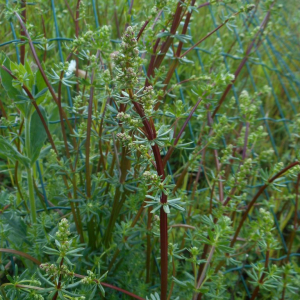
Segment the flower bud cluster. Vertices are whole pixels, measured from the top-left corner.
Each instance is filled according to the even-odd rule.
[[[57,157],[56,152],[52,149],[51,148],[47,157],[47,160],[49,165],[54,164],[58,163],[57,162]]]
[[[133,153],[138,151],[146,161],[150,161],[151,157],[148,153],[148,147],[144,145],[140,144],[134,142],[131,136],[126,133],[119,133],[115,136],[117,136],[117,138],[123,142],[124,146],[127,146],[129,150],[133,152]]]
[[[189,166],[189,170],[192,172],[197,172],[199,168],[199,164],[201,161],[202,157],[202,153],[199,152],[198,148],[196,148],[191,152],[193,153],[190,153],[188,158],[191,162]]]
[[[46,264],[41,264],[40,267],[42,269],[49,275],[52,276],[56,276],[58,273],[58,269],[56,265],[52,264],[44,263]]]
[[[80,3],[79,10],[80,8],[80,17],[85,20],[87,15],[88,7],[89,5],[86,0],[81,0]]]
[[[166,8],[164,7],[166,6],[170,3],[167,3],[172,1],[164,0],[157,0],[155,2],[157,10],[158,9]]]
[[[41,281],[34,279],[32,281],[31,279],[31,283],[34,285],[39,286],[43,285],[41,283]]]
[[[140,99],[139,97],[139,102],[143,105],[144,111],[146,115],[147,116],[151,116],[153,109],[154,106],[157,101],[156,100],[155,93],[152,86],[147,86],[143,91],[143,95]]]
[[[84,105],[82,100],[82,96],[80,95],[78,95],[73,98],[73,107],[71,108],[69,108],[71,112],[78,115],[78,114],[82,114],[82,113],[84,109]]]
[[[107,68],[102,74],[102,79],[104,83],[108,86],[109,85],[111,81],[111,77],[110,72]]]
[[[231,83],[235,80],[235,75],[227,72],[227,73],[221,75],[222,84],[225,85],[227,85]]]
[[[226,116],[224,115],[219,118],[218,123],[214,123],[213,126],[213,130],[214,134],[213,135],[209,137],[209,143],[212,144],[216,143],[223,135],[231,130],[232,126],[233,125],[230,125]],[[207,125],[207,131],[211,130],[210,129]]]
[[[273,160],[274,156],[274,150],[272,149],[266,149],[268,150],[261,151],[259,154],[259,158],[257,158],[261,161],[266,162],[271,162]]]
[[[174,188],[174,185],[169,182],[171,182],[171,178],[172,177],[168,176],[162,181],[161,177],[154,173],[148,172],[150,171],[145,171],[143,174],[144,179],[145,177],[145,182],[147,186],[150,186],[148,193],[153,192],[159,194],[163,193],[167,195],[169,195],[170,191]]]
[[[261,31],[263,30],[259,27],[261,26],[256,26],[252,31],[247,34],[247,36],[251,39],[253,39],[258,33],[261,36],[265,35],[265,31]]]
[[[160,182],[160,178],[157,174],[149,172],[150,171],[146,171],[143,173],[143,177],[147,180],[146,181],[151,184],[158,182],[158,183]]]
[[[31,74],[27,72],[27,71],[23,65],[18,65],[14,63],[11,62],[11,69],[12,73],[16,78],[17,79],[13,79],[12,82],[13,87],[18,88],[23,86],[24,85],[29,85],[30,79],[32,76]]]
[[[250,145],[256,143],[257,140],[262,138],[267,135],[267,132],[264,131],[264,127],[261,125],[256,128],[257,129],[252,129],[251,133],[248,136],[248,145]],[[243,147],[243,146],[245,142],[246,127],[244,126],[241,131],[241,133],[237,140],[237,145],[241,147]]]
[[[199,248],[194,246],[195,247],[191,247],[189,250],[189,252],[190,252],[192,256],[197,257],[199,255],[200,251],[200,249]]]
[[[243,90],[239,98],[240,106],[240,110],[242,115],[245,116],[246,120],[249,121],[253,120],[253,119],[257,112],[257,107],[253,102],[248,92],[249,91]]]
[[[298,165],[294,166],[293,168],[289,169],[289,171],[285,174],[288,178],[293,179],[297,178],[298,174],[300,174],[300,166]]]
[[[73,272],[68,269],[66,265],[64,265],[58,266],[54,264],[45,263],[40,265],[40,268],[46,272],[49,276],[57,276],[62,275],[73,276]]]
[[[119,112],[116,117],[118,119],[121,121],[126,121],[124,120],[130,119],[130,115],[123,112]]]
[[[1,117],[0,122],[1,125],[9,127],[13,125],[15,122],[9,120],[4,117]]]
[[[85,122],[81,122],[83,123],[80,123],[78,130],[78,137],[83,138],[87,137],[86,136],[87,130],[87,123]]]
[[[139,120],[132,118],[129,114],[122,112],[121,112],[117,114],[116,118],[122,122],[122,123],[127,124],[134,127],[138,127],[139,125]]]
[[[192,247],[187,250],[190,252],[190,257],[186,258],[186,261],[190,262],[196,265],[200,264],[199,263],[199,255],[201,252],[199,248],[195,246]]]
[[[271,94],[272,88],[270,86],[266,85],[262,88],[261,93],[264,95],[270,95]]]
[[[75,71],[76,67],[76,61],[74,60],[69,61],[61,62],[60,63],[55,65],[56,67],[56,71],[59,72],[63,72],[68,76],[72,74]]]
[[[248,13],[249,12],[256,7],[255,6],[254,4],[248,4],[246,5],[241,7],[240,10],[242,12]]]
[[[275,239],[272,232],[274,228],[274,219],[271,213],[263,208],[259,208],[259,214],[256,222],[251,222],[251,226],[253,231],[251,235],[250,234],[251,239],[256,240],[264,240],[268,246],[269,245],[275,243]]]
[[[221,165],[222,164],[227,163],[232,156],[233,150],[233,146],[234,145],[230,144],[229,145],[228,144],[224,150],[222,150],[222,154],[223,154],[220,160]]]
[[[231,177],[229,180],[229,186],[237,188],[236,189],[236,194],[237,194],[245,188],[247,184],[247,177],[254,171],[253,168],[253,161],[251,158],[247,158],[249,159],[246,159],[243,165],[241,165],[239,172],[235,175],[235,179],[234,177]]]
[[[209,64],[213,65],[220,64],[222,65],[224,61],[224,59],[222,55],[221,54],[223,50],[223,46],[222,42],[220,38],[217,38],[214,43],[212,48],[211,49],[210,48],[211,54],[209,57]]]
[[[256,130],[252,131],[249,135],[249,136],[248,140],[250,144],[251,144],[255,143],[258,139],[258,138],[262,139],[263,137],[268,135],[267,131],[266,133],[263,126],[261,125],[257,127]]]
[[[63,218],[59,224],[58,227],[58,231],[56,232],[56,236],[57,240],[64,243],[68,242],[70,234],[69,227],[69,223],[67,219],[65,218]]]
[[[88,276],[87,276],[80,281],[84,284],[85,284],[89,285],[95,283],[96,276],[92,271],[88,270],[87,271]]]
[[[118,139],[125,143],[133,142],[132,141],[132,137],[130,136],[126,133],[117,133],[117,135],[116,135]]]
[[[221,216],[218,221],[217,223],[220,227],[225,235],[225,233],[229,233],[232,229],[232,225],[231,227],[232,222],[230,218],[229,217],[225,215],[226,216]]]
[[[105,26],[100,27],[98,31],[96,33],[94,37],[95,40],[98,46],[102,53],[108,52],[109,54],[111,51],[111,45],[110,41],[111,31],[111,26],[103,25]]]
[[[86,43],[90,42],[94,35],[94,32],[90,30],[89,30],[87,31],[83,34],[83,35],[79,37],[74,39],[73,42],[73,48],[78,48],[78,47],[86,45]]]
[[[137,47],[137,42],[133,28],[130,26],[128,26],[122,38],[121,48],[119,52],[115,53],[113,56],[116,66],[118,70],[117,80],[123,88],[127,88],[131,89],[135,87],[138,82],[137,70],[141,63],[139,56],[139,51]]]
[[[283,162],[279,162],[276,164],[275,165],[273,169],[273,174],[276,174],[284,168],[284,166]]]

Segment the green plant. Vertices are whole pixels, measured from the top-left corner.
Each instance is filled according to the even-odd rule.
[[[0,293],[3,299],[162,299],[299,299],[299,214],[298,203],[300,178],[297,105],[299,84],[297,76],[300,62],[296,53],[278,53],[278,41],[291,48],[297,44],[293,36],[284,36],[295,31],[296,19],[286,20],[287,12],[294,16],[290,5],[273,1],[213,1],[200,4],[195,1],[113,1],[64,0],[64,4],[56,4],[51,0],[51,6],[43,1],[31,3],[25,1],[1,2],[4,28],[10,27],[15,46],[8,41],[0,45],[5,50],[0,57],[1,94],[0,163],[2,177],[0,199],[2,208],[0,221],[2,261],[10,260],[2,269]],[[55,39],[48,37],[55,28]]]

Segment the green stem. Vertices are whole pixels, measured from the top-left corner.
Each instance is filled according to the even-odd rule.
[[[29,195],[30,209],[32,222],[35,223],[36,223],[37,218],[35,201],[34,192],[34,188],[32,175],[32,171],[31,167],[28,167],[27,170],[27,178]],[[27,156],[29,157],[30,151],[30,118],[31,120],[30,113],[25,119],[25,144]]]
[[[197,289],[200,289],[203,285],[205,281],[205,277],[206,273],[208,267],[211,262],[215,249],[215,246],[212,246],[212,247],[207,260],[201,275],[199,280],[197,284]],[[199,295],[195,294],[193,299],[197,300],[196,299],[199,297],[197,296]]]

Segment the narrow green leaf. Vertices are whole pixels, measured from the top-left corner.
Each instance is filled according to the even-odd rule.
[[[0,136],[0,157],[4,159],[6,159],[8,158],[13,161],[18,161],[24,165],[24,166],[29,167],[29,164],[30,162],[28,158],[24,156],[20,153],[18,151],[8,140],[8,139],[2,136]]]

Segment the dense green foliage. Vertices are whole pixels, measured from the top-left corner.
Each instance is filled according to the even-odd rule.
[[[300,288],[299,259],[299,198],[300,169],[298,104],[300,99],[300,64],[297,1],[237,1],[153,0],[124,1],[117,0],[1,1],[0,88],[0,233],[1,273],[0,299],[69,299],[147,299],[151,300],[192,299],[299,299]]]

